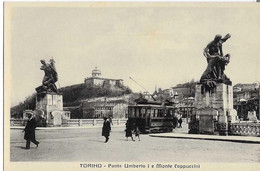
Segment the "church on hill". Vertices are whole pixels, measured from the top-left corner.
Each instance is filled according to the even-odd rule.
[[[120,88],[124,86],[123,81],[122,79],[118,79],[102,78],[101,76],[101,72],[96,66],[95,69],[92,70],[92,76],[87,78],[85,78],[84,83],[87,85],[92,86],[109,87],[115,87]]]

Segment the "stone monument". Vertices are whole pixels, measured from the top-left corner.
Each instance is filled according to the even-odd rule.
[[[195,109],[191,117],[191,121],[189,124],[189,133],[212,134],[226,135],[228,132],[228,127],[229,123],[237,122],[237,112],[233,108],[233,90],[232,83],[228,77],[224,74],[225,66],[229,63],[230,59],[230,55],[228,54],[224,56],[222,50],[222,44],[232,35],[228,34],[222,38],[222,36],[216,35],[214,40],[208,44],[204,51],[204,55],[207,59],[208,65],[206,69],[202,75],[200,81],[196,86],[195,98],[194,105]]]
[[[44,71],[44,76],[42,81],[42,85],[36,88],[37,95],[36,98],[36,109],[35,111],[36,119],[39,118],[38,121],[41,119],[42,126],[61,126],[62,122],[63,115],[65,115],[64,111],[63,110],[63,98],[61,94],[59,94],[57,88],[55,84],[56,83],[58,79],[58,75],[56,71],[55,65],[55,61],[51,58],[49,63],[46,63],[45,60],[41,60],[42,65],[40,69]]]

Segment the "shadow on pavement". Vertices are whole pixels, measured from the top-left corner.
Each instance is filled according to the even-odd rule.
[[[104,141],[98,140],[87,140],[90,141],[97,142],[104,143]]]
[[[14,146],[15,148],[26,149],[24,146]]]

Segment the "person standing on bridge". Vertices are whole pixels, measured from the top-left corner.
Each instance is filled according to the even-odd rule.
[[[135,137],[136,140],[137,136],[140,142],[140,132],[139,127],[135,122],[134,124],[134,127]]]
[[[102,129],[102,136],[104,136],[106,138],[105,143],[107,143],[109,139],[111,128],[111,126],[109,121],[106,117],[102,118],[104,119],[104,121]]]
[[[132,123],[128,120],[127,119],[126,126],[125,132],[126,132],[125,136],[127,139],[128,142],[128,137],[131,137],[132,141],[136,141],[133,139],[132,133],[133,129],[133,127]]]
[[[39,143],[40,142],[36,141],[35,137],[36,121],[34,117],[33,118],[32,113],[27,113],[27,115],[29,119],[27,122],[27,124],[25,128],[22,132],[25,132],[24,137],[24,138],[26,141],[26,149],[30,149],[30,142],[32,142],[36,145],[36,149],[38,147]]]
[[[182,116],[180,116],[179,120],[178,118],[179,127],[177,128],[182,128]]]

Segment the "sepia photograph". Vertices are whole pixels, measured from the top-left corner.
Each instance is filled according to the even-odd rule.
[[[260,170],[260,165],[260,86],[260,3],[234,3],[146,2],[4,2],[4,9],[4,169],[9,171],[24,170],[111,170]]]

